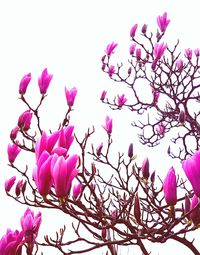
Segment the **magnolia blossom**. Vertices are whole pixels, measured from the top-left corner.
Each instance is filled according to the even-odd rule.
[[[107,91],[103,90],[100,98],[101,101],[104,101],[105,97],[106,97]]]
[[[72,155],[66,159],[62,156],[58,157],[56,161],[53,163],[52,170],[53,181],[55,190],[55,192],[58,198],[62,199],[66,197],[69,193],[73,179],[77,176],[78,172],[78,169],[76,169],[76,165],[78,160],[78,155]]]
[[[17,126],[11,130],[10,137],[11,140],[15,140],[19,131],[19,127]]]
[[[183,63],[182,59],[180,59],[176,61],[176,67],[179,72],[181,72],[182,71],[184,66]]]
[[[16,180],[16,176],[14,176],[9,179],[5,181],[5,186],[4,184],[5,188],[5,191],[8,192],[10,191],[14,184]]]
[[[134,37],[138,26],[138,24],[137,24],[133,25],[133,26],[130,31],[130,36],[133,37]]]
[[[41,222],[41,214],[40,212],[35,216],[33,211],[28,208],[27,209],[24,214],[21,218],[20,222],[21,224],[22,229],[24,234],[26,244],[27,243],[34,243],[36,238],[38,234],[39,229]]]
[[[73,186],[73,196],[72,194],[73,198],[73,199],[77,199],[81,193],[82,189],[82,185],[83,184],[79,183]]]
[[[31,123],[32,116],[32,112],[29,110],[27,110],[21,114],[18,119],[18,126],[21,130],[26,131],[28,131],[30,127]]]
[[[156,60],[157,58],[157,60],[161,58],[163,56],[165,49],[166,51],[167,45],[167,44],[162,43],[160,44],[156,43],[154,47],[154,55]]]
[[[148,179],[149,177],[149,162],[148,158],[145,158],[142,164],[142,174],[145,179]]]
[[[167,19],[167,13],[166,12],[162,15],[164,16],[158,16],[157,19],[157,23],[159,27],[161,32],[165,32],[165,31],[167,27],[170,22],[171,21]]]
[[[18,154],[20,153],[21,149],[15,144],[8,144],[7,150],[8,158],[8,159],[10,163],[14,163],[15,160]]]
[[[118,44],[113,42],[110,44],[108,44],[105,53],[106,51],[107,56],[112,56],[110,55],[114,53],[114,51],[115,47],[116,48]]]
[[[20,83],[19,88],[19,94],[23,94],[22,95],[26,93],[26,91],[31,79],[31,73],[27,73],[29,74],[24,75]]]
[[[182,163],[182,167],[185,173],[193,188],[195,194],[199,197],[200,197],[200,151],[198,151],[193,154],[193,155],[189,157],[185,160]]]
[[[198,48],[197,47],[194,51],[196,57],[199,57],[200,55],[200,49]]]
[[[177,200],[177,191],[176,178],[175,171],[173,167],[171,167],[163,183],[163,188],[165,200],[167,204],[171,206],[176,204]]]
[[[0,254],[3,255],[21,255],[22,253],[22,249],[23,241],[22,243],[23,235],[23,231],[19,232],[18,230],[13,231],[9,229],[7,229],[7,231],[5,235],[4,234],[0,241]]]
[[[69,107],[72,107],[74,104],[75,99],[77,92],[77,91],[76,87],[74,87],[70,90],[68,90],[65,86],[65,94],[67,103]]]
[[[38,83],[41,95],[42,94],[46,94],[48,88],[53,76],[52,74],[48,74],[48,72],[47,68],[45,68],[42,73],[40,77],[38,79]]]
[[[106,122],[104,126],[103,127],[109,135],[112,133],[112,119],[108,116],[106,116]]]
[[[127,99],[127,97],[126,99],[124,94],[120,96],[118,94],[117,104],[120,108],[121,107],[126,103]]]
[[[115,72],[115,66],[111,65],[110,67],[109,65],[108,74],[110,78],[111,78]]]
[[[185,49],[185,57],[189,59],[187,60],[191,60],[192,58],[192,51],[189,47],[188,49]]]
[[[132,44],[129,49],[130,56],[131,54],[133,56],[135,51],[136,45],[137,44]]]

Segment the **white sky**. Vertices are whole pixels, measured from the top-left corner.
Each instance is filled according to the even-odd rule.
[[[78,131],[84,131],[93,124],[100,129],[106,114],[119,116],[114,123],[114,130],[116,125],[116,148],[122,144],[126,147],[130,142],[134,142],[134,149],[141,158],[149,155],[149,149],[138,145],[136,130],[130,127],[131,115],[121,113],[117,115],[100,103],[99,97],[103,89],[112,90],[111,83],[106,75],[102,73],[100,60],[107,44],[115,40],[119,45],[116,54],[123,55],[124,59],[128,58],[128,51],[130,43],[129,32],[133,24],[137,23],[141,26],[145,23],[149,24],[149,28],[155,29],[157,16],[167,11],[171,21],[167,33],[167,40],[173,44],[179,37],[183,51],[187,47],[196,48],[200,46],[199,27],[199,14],[200,4],[199,0],[184,1],[176,0],[148,0],[144,1],[126,0],[122,1],[106,0],[97,1],[87,0],[72,1],[66,0],[36,0],[32,1],[26,0],[0,1],[0,68],[1,72],[0,79],[1,88],[0,101],[1,117],[0,148],[0,167],[1,171],[0,186],[1,213],[0,226],[0,237],[8,227],[13,229],[19,227],[19,220],[25,208],[4,195],[4,181],[15,173],[7,165],[7,156],[6,152],[10,131],[15,125],[19,114],[27,108],[18,100],[18,85],[21,78],[24,74],[31,72],[33,77],[30,88],[33,102],[37,95],[32,89],[37,90],[37,78],[45,67],[54,75],[49,91],[49,98],[44,109],[45,121],[44,126],[53,128],[57,126],[57,122],[64,114],[65,101],[64,92],[64,86],[70,88],[75,86],[79,89],[73,119]],[[160,157],[166,148],[161,147],[158,154],[151,152],[150,162],[160,175],[167,172],[172,163],[168,158]],[[154,244],[152,248],[152,255],[163,254],[169,254],[170,245],[164,244],[160,245]],[[56,212],[50,212],[43,222],[47,223],[44,228],[52,226],[52,222],[57,222]],[[180,254],[182,247],[173,243],[170,250]],[[101,141],[101,136],[97,139],[97,143]],[[47,254],[56,254],[53,250]],[[113,94],[117,88],[113,86]],[[64,225],[62,220],[58,226]],[[129,254],[135,254],[132,249]],[[101,254],[96,251],[95,254]]]

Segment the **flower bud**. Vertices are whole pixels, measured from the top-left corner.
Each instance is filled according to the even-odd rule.
[[[145,158],[142,164],[142,174],[144,178],[148,180],[149,176],[149,162],[148,158]]]
[[[77,92],[77,91],[76,87],[74,87],[70,90],[68,90],[65,86],[65,94],[67,103],[69,107],[72,107],[74,104],[75,99]]]
[[[23,180],[19,180],[16,185],[15,190],[16,197],[17,196],[19,196],[21,192],[23,185]]]
[[[185,121],[186,115],[185,117],[185,113],[182,109],[179,114],[179,117],[178,118],[180,123],[184,123]]]
[[[132,44],[129,49],[130,56],[131,54],[133,56],[135,51],[136,45],[137,44]]]
[[[141,217],[140,204],[138,196],[138,193],[136,193],[134,199],[134,216],[138,224],[142,223],[141,222]]]
[[[16,176],[14,176],[9,179],[5,181],[5,186],[4,184],[5,188],[5,191],[8,192],[10,191],[14,184],[16,179]]]
[[[155,171],[153,171],[150,177],[151,182],[153,183],[155,180]]]
[[[145,36],[146,34],[147,28],[147,24],[144,24],[142,27],[141,31]]]
[[[82,184],[80,183],[76,185],[74,185],[73,190],[73,199],[77,199],[81,193],[82,189]]]
[[[141,50],[142,49],[138,48],[136,50],[136,58],[138,62],[141,58]]]
[[[138,26],[138,24],[136,24],[131,28],[130,32],[130,36],[133,37],[134,37]]]
[[[132,68],[130,66],[128,70],[128,75],[130,75],[132,71]]]
[[[103,143],[101,143],[96,149],[96,153],[98,157],[100,157],[103,146]]]
[[[105,239],[107,234],[107,229],[105,228],[103,228],[101,234],[102,238]]]
[[[200,56],[200,49],[198,48],[194,50],[195,56],[198,57]]]
[[[21,114],[18,119],[18,127],[24,131],[28,131],[28,128],[29,130],[31,124],[32,114],[30,111],[31,110],[27,110]]]
[[[107,91],[103,90],[100,98],[101,101],[104,101],[105,97],[106,97]]]
[[[133,156],[133,146],[132,142],[129,146],[128,150],[128,154],[129,158],[132,158]]]
[[[200,222],[200,209],[198,205],[199,203],[199,199],[196,195],[195,193],[194,195],[191,202],[190,209],[191,210],[193,211],[190,213],[190,217],[192,221],[195,226],[199,224]]]
[[[176,178],[175,171],[173,167],[171,167],[163,183],[163,188],[165,200],[167,204],[167,205],[172,206],[176,204],[177,202],[177,191]]]
[[[29,73],[25,75],[24,76],[21,81],[19,87],[19,94],[24,95],[25,94],[29,83],[31,79],[31,73]]]
[[[41,75],[38,79],[38,83],[40,91],[40,92],[42,95],[46,94],[47,90],[52,79],[53,75],[49,74],[48,75],[48,71],[47,68],[45,68],[42,73]]]
[[[191,203],[189,198],[186,194],[185,198],[185,202],[184,213],[187,214],[190,210]],[[188,220],[190,220],[190,214],[188,214],[187,217]]]
[[[12,129],[10,134],[10,138],[12,141],[16,139],[19,129],[19,128],[17,125],[16,127]]]
[[[18,154],[20,153],[21,149],[15,144],[8,144],[7,150],[8,158],[8,159],[11,164],[14,163],[15,160]]]

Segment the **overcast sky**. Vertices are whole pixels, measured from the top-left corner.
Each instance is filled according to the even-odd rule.
[[[0,137],[0,167],[1,171],[0,186],[1,213],[0,226],[0,237],[8,227],[13,229],[19,227],[19,220],[25,208],[5,196],[4,191],[4,181],[15,173],[7,165],[7,156],[6,152],[10,131],[16,124],[18,115],[27,108],[18,100],[18,87],[21,77],[30,71],[33,77],[30,88],[32,101],[37,98],[37,82],[37,78],[45,67],[54,75],[49,91],[49,99],[44,107],[45,123],[46,127],[56,128],[59,117],[65,112],[61,108],[65,107],[64,86],[70,88],[76,86],[78,91],[73,120],[79,132],[84,131],[88,127],[95,124],[100,130],[106,114],[117,115],[100,103],[99,97],[103,89],[112,90],[110,80],[101,70],[101,58],[108,43],[114,41],[119,44],[116,54],[128,59],[128,51],[130,43],[129,33],[131,26],[137,23],[141,26],[146,23],[155,30],[157,16],[163,14],[166,10],[171,21],[166,36],[168,42],[173,44],[179,37],[182,49],[199,47],[200,43],[199,30],[199,14],[200,4],[199,0],[184,1],[176,0],[159,0],[145,1],[125,0],[121,1],[113,0],[81,0],[77,1],[63,0],[16,0],[0,1],[0,82],[1,86],[0,101],[1,126]],[[117,124],[118,128],[116,146],[126,145],[130,142],[134,142],[136,153],[145,157],[150,152],[144,147],[139,147],[135,131],[129,126],[132,120],[129,115],[124,115],[120,113]],[[166,173],[172,163],[164,157],[161,164],[155,151],[149,159],[153,166],[162,172]],[[169,254],[170,245],[154,245],[152,247],[152,254]],[[49,230],[49,218],[53,218],[53,222],[58,222],[52,211],[43,222]],[[181,246],[172,246],[171,251],[180,253]],[[47,254],[56,254],[53,250]],[[61,222],[58,226],[62,226],[65,222]],[[130,249],[130,254],[136,254]],[[162,163],[166,162],[165,168]],[[112,86],[114,92],[116,87]],[[98,138],[98,142],[102,139]]]

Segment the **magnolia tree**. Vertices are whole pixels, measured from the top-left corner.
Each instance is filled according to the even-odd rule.
[[[169,240],[174,240],[188,248],[195,255],[200,254],[200,247],[195,247],[194,240],[188,239],[188,233],[198,229],[200,222],[200,209],[199,205],[200,189],[200,171],[199,164],[200,160],[199,141],[199,112],[192,111],[191,103],[199,103],[198,81],[199,75],[199,49],[194,50],[186,49],[183,55],[178,50],[178,42],[171,49],[163,40],[169,21],[166,13],[156,19],[158,27],[156,33],[149,32],[146,24],[142,26],[141,34],[137,24],[132,27],[130,34],[133,43],[130,48],[131,58],[126,69],[123,64],[116,64],[111,63],[113,53],[117,46],[114,42],[108,45],[102,60],[102,69],[113,81],[125,83],[131,91],[130,99],[124,94],[118,95],[112,101],[107,97],[106,90],[102,93],[101,100],[113,109],[127,108],[138,113],[143,119],[131,124],[143,130],[139,136],[142,143],[151,146],[157,145],[162,138],[173,129],[177,129],[177,136],[172,139],[179,149],[174,152],[169,147],[168,152],[172,157],[180,160],[186,177],[183,181],[172,166],[163,181],[155,173],[150,171],[149,159],[145,158],[141,166],[137,165],[136,158],[133,151],[133,143],[129,146],[125,152],[116,152],[113,159],[114,144],[112,133],[114,127],[111,117],[107,116],[102,126],[107,137],[101,144],[93,144],[90,139],[95,136],[96,127],[89,128],[83,137],[76,137],[76,128],[70,122],[70,116],[72,112],[77,92],[76,88],[69,89],[65,88],[67,107],[66,115],[58,125],[58,129],[53,131],[44,130],[41,124],[40,109],[44,102],[53,76],[45,68],[38,80],[40,95],[37,107],[33,107],[27,99],[26,91],[31,79],[31,74],[24,75],[19,86],[20,99],[28,109],[20,115],[17,124],[10,133],[10,142],[7,149],[9,165],[16,174],[5,181],[5,190],[7,195],[21,204],[26,204],[27,208],[20,220],[21,228],[16,230],[8,229],[0,241],[0,255],[23,254],[42,254],[40,247],[52,247],[56,253],[69,255],[87,253],[93,250],[104,248],[105,254],[115,255],[120,254],[120,247],[130,247],[130,252],[136,246],[140,247],[141,253],[147,255],[152,252],[146,246],[148,242],[163,243]],[[72,228],[75,237],[65,234],[66,226],[58,230],[55,236],[46,235],[43,240],[38,240],[38,235],[42,221],[42,213],[36,208],[37,212],[32,211],[32,207],[58,210],[72,218]],[[17,155],[22,152],[33,155],[35,163],[34,169],[29,168],[25,158],[24,168],[19,167]],[[145,101],[141,94],[141,88],[136,85],[141,79],[146,87],[145,91],[150,91],[152,96]],[[192,139],[192,143],[188,144],[188,139]],[[105,167],[109,169],[105,175]],[[65,222],[68,229],[70,224]]]

